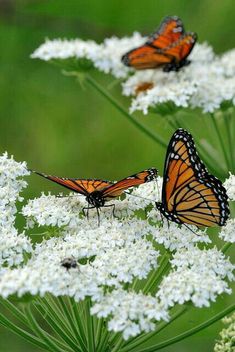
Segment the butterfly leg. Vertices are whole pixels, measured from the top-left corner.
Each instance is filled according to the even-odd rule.
[[[93,209],[96,207],[94,206],[90,207],[84,207],[82,208],[82,212],[85,218],[86,217],[88,221],[89,219],[89,209]],[[85,210],[87,210],[86,214],[85,211]]]
[[[193,231],[189,226],[184,223],[182,224],[189,230],[195,234],[195,235],[200,236],[200,235]]]
[[[169,64],[165,64],[163,68],[164,73],[165,72],[169,72],[173,70],[173,66],[172,63],[167,63]]]
[[[97,207],[95,207],[97,212],[98,224],[99,227],[100,225],[100,217],[99,208]]]
[[[115,217],[116,217],[115,212],[115,206],[117,205],[113,204],[109,204],[107,205],[102,206],[105,207],[112,207],[113,208],[112,211],[112,216]]]

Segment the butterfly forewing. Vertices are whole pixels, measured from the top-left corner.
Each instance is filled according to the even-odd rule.
[[[113,184],[113,182],[96,179],[86,179],[66,178],[58,177],[56,176],[46,175],[42,173],[36,172],[37,174],[46,178],[67,188],[75,192],[82,194],[86,196],[94,191],[99,191],[104,189],[104,188]]]
[[[137,186],[147,182],[149,182],[157,178],[157,171],[154,167],[149,169],[145,170],[133,175],[123,179],[108,187],[104,190],[103,189],[103,194],[105,198],[112,198],[120,196],[124,191],[131,187]]]
[[[147,45],[138,48],[131,51],[127,54],[123,56],[122,60],[126,65],[134,67],[136,69],[146,69],[155,68],[163,64],[166,64],[171,62],[172,58],[164,54],[160,53],[154,48]]]
[[[174,42],[178,41],[183,34],[184,32],[183,24],[181,20],[176,16],[169,16],[164,19],[160,25],[159,29],[149,37],[147,43],[150,44],[159,49],[162,49],[169,46],[170,45]]]
[[[191,135],[183,129],[179,129],[174,134],[168,146],[167,154],[164,171],[164,178],[162,194],[162,202],[167,213],[174,214],[181,223],[186,223],[198,226],[205,226],[224,225],[229,215],[228,198],[225,190],[221,182],[215,177],[209,174],[203,163],[199,158]]]

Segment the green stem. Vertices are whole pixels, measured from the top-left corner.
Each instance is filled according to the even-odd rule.
[[[227,308],[213,317],[191,329],[188,330],[183,333],[176,336],[160,343],[152,346],[148,348],[145,348],[141,350],[138,350],[138,352],[154,352],[158,350],[166,347],[176,343],[195,334],[208,327],[230,313],[235,310],[235,304],[233,304]]]
[[[80,309],[80,312],[78,308],[79,303],[77,303],[74,301],[72,302],[71,300],[71,304],[74,314],[75,318],[78,328],[83,344],[82,342],[83,350],[86,343],[86,335],[84,327],[82,321],[82,317],[83,313]]]
[[[128,352],[134,350],[141,345],[145,343],[151,339],[158,334],[159,334],[159,332],[163,330],[170,325],[174,321],[188,311],[187,307],[180,307],[180,309],[172,315],[171,319],[167,322],[163,322],[158,326],[157,330],[147,334],[143,334],[143,335],[133,339],[132,340],[125,343],[124,348],[119,351],[121,352]]]
[[[155,270],[153,272],[148,280],[145,285],[142,291],[144,292],[142,293],[146,293],[150,292],[155,283],[158,281],[159,277],[161,277],[165,271],[165,270],[168,266],[169,260],[169,256],[167,252],[165,252],[165,253],[161,259],[159,267]]]
[[[227,250],[231,247],[232,243],[228,242],[226,242],[221,249],[222,252],[225,253],[226,253]]]
[[[52,340],[51,338],[47,336],[46,332],[40,327],[33,316],[29,307],[28,306],[25,310],[25,313],[27,317],[29,324],[29,325],[34,332],[44,341],[47,346],[47,348],[49,351],[56,352],[63,352]]]
[[[228,155],[227,157],[227,152],[225,147],[225,143],[224,142],[218,126],[217,123],[216,118],[213,113],[210,114],[212,122],[218,138],[220,143],[220,146],[224,155],[225,161],[226,161],[227,169],[228,170],[230,169],[230,165]]]
[[[43,309],[45,315],[45,312],[49,318],[53,320],[52,321],[56,323],[59,328],[63,330],[64,333],[68,335],[68,337],[76,343],[76,339],[74,337],[71,333],[69,326],[65,317],[60,311],[58,307],[51,301],[53,300],[49,300],[49,298],[45,296],[43,299],[41,297],[39,300],[40,305],[39,306],[40,307]],[[38,306],[36,305],[35,305],[36,309]]]
[[[112,350],[112,352],[116,352],[120,351],[121,346],[124,344],[124,339],[123,341],[122,335],[118,340],[115,346]]]
[[[235,155],[232,138],[231,133],[233,132],[232,117],[229,113],[226,113],[224,119],[225,119],[226,133],[227,131],[228,140],[230,155],[231,168],[230,170],[233,174],[235,170]]]
[[[109,341],[110,334],[107,329],[107,328],[103,326],[101,340],[99,342],[98,346],[96,350],[96,352],[103,352],[105,349],[107,345],[108,339]]]
[[[1,324],[6,328],[10,330],[19,336],[38,347],[44,350],[47,350],[47,344],[43,342],[42,341],[42,340],[26,331],[21,328],[20,328],[13,323],[8,319],[6,318],[0,313],[0,324]]]
[[[93,317],[92,317],[90,312],[91,304],[91,299],[89,296],[87,299],[86,305],[87,304],[86,316],[87,326],[87,342],[88,352],[94,352],[95,350],[95,345],[94,330],[94,326]]]
[[[99,340],[100,342],[103,327],[104,319],[105,318],[100,318],[98,321],[97,329],[95,338],[96,344],[96,350],[98,346],[99,344]]]
[[[27,319],[26,319],[24,314],[22,313],[20,309],[19,309],[13,304],[8,300],[6,299],[2,299],[1,297],[1,304],[6,308],[19,320],[24,324],[26,325],[28,324]]]
[[[46,319],[47,322],[50,326],[60,337],[62,339],[67,343],[67,345],[71,347],[73,351],[75,351],[79,352],[80,350],[77,345],[77,342],[73,335],[72,335],[70,331],[64,323],[62,319],[58,316],[57,312],[50,305],[50,307],[43,302],[34,306],[45,320],[45,314],[47,314]]]
[[[82,341],[78,331],[74,322],[72,318],[72,316],[71,312],[70,312],[68,307],[64,301],[62,297],[59,297],[57,298],[61,305],[64,313],[66,317],[73,332],[73,334],[76,338],[76,339],[79,344],[83,344],[83,341]],[[83,349],[85,349],[85,345],[83,345]]]
[[[141,124],[139,123],[137,119],[127,112],[125,108],[121,106],[117,100],[109,93],[97,82],[87,74],[86,77],[87,82],[97,91],[111,103],[118,111],[122,113],[122,115],[126,117],[133,125],[150,138],[155,142],[165,148],[167,147],[167,143],[158,135],[154,134],[149,130]]]

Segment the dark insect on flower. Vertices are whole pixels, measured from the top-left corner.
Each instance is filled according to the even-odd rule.
[[[65,267],[68,270],[72,268],[76,268],[78,266],[77,263],[77,262],[74,257],[66,257],[68,258],[64,258],[61,262],[61,266]]]
[[[87,216],[89,210],[94,208],[97,210],[98,220],[99,222],[99,208],[104,207],[113,207],[113,214],[114,216],[115,204],[110,204],[106,205],[106,201],[107,202],[115,198],[120,196],[128,189],[135,186],[141,185],[141,184],[155,180],[157,176],[157,170],[154,168],[150,168],[116,182],[107,181],[96,179],[85,179],[63,178],[55,176],[45,175],[45,174],[34,171],[37,174],[44,177],[65,187],[75,192],[85,196],[88,203],[88,207],[83,208],[84,216],[87,209]]]
[[[168,16],[162,22],[158,30],[150,36],[145,44],[139,47],[133,49],[125,54],[121,59],[124,64],[139,70],[144,69],[150,69],[157,68],[162,66],[165,72],[173,71],[177,71],[182,67],[189,64],[191,62],[187,58],[191,51],[197,39],[197,34],[190,32],[185,32],[181,19],[176,16]]]
[[[156,202],[156,207],[166,218],[179,224],[189,224],[197,226],[202,226],[209,227],[218,225],[223,226],[226,222],[230,213],[226,191],[221,182],[217,177],[209,174],[205,166],[198,156],[194,142],[190,133],[180,128],[173,135],[169,143],[166,155],[163,179],[162,198],[162,202]]]

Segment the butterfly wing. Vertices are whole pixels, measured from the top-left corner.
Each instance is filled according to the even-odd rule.
[[[149,38],[145,44],[128,52],[122,57],[122,61],[125,65],[133,67],[136,69],[149,69],[158,67],[164,65],[164,64],[177,63],[184,60],[190,53],[196,41],[196,33],[185,33],[182,21],[177,16],[169,16],[163,20],[158,30],[152,35]]]
[[[183,23],[182,23],[181,19],[176,16],[167,16],[161,23],[159,29],[150,36],[146,44],[149,44],[154,47],[158,49],[163,49],[169,46],[173,43],[178,41],[185,32],[184,31]]]
[[[192,50],[196,42],[197,38],[196,34],[195,33],[191,33],[187,32],[189,33],[184,34],[179,40],[166,47],[162,49],[162,53],[168,56],[173,58],[174,62],[179,62],[183,60],[185,60]]]
[[[122,57],[122,61],[126,66],[130,66],[135,68],[136,69],[151,69],[156,68],[164,64],[170,63],[172,59],[171,57],[161,53],[155,48],[147,44],[132,50],[127,53]]]
[[[65,178],[48,175],[33,171],[37,174],[52,181],[61,185],[73,191],[83,195],[86,196],[93,192],[94,191],[99,191],[103,189],[108,186],[112,185],[113,183],[109,181],[100,180],[96,179],[95,180],[91,179],[85,179]]]
[[[149,169],[145,170],[131,176],[125,178],[109,186],[102,191],[103,196],[107,199],[111,199],[119,196],[126,190],[131,187],[137,186],[147,182],[149,182],[157,178],[157,171],[154,167]]]
[[[174,134],[169,144],[165,163],[164,174],[164,179],[162,193],[162,202],[165,209],[166,213],[172,214],[182,223],[192,224],[198,226],[207,226],[224,225],[229,215],[228,198],[226,192],[221,182],[214,176],[209,174],[207,170],[197,153],[192,136],[186,131],[182,129],[178,129]]]

